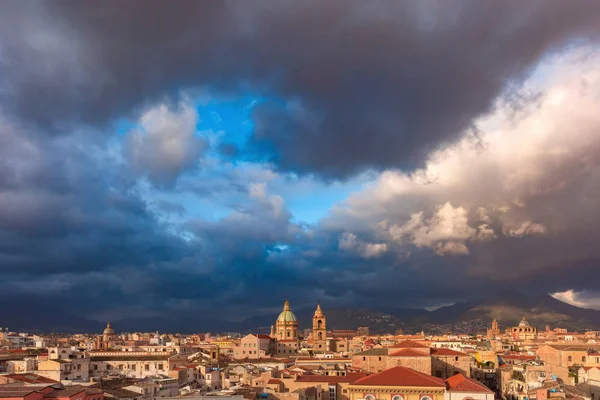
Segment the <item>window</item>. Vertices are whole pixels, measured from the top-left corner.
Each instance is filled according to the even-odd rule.
[[[455,356],[455,361],[458,361],[459,359],[458,355],[456,358]]]
[[[380,357],[377,359],[380,361],[383,359]]]
[[[568,356],[568,362],[572,362],[573,361],[572,356]]]
[[[581,359],[582,362],[586,362],[586,357],[584,356],[582,356]]]
[[[366,361],[366,357],[363,357],[363,361]]]
[[[136,366],[134,363],[132,366],[131,364],[131,369],[132,371],[136,371]]]
[[[599,363],[600,362],[600,358],[598,357],[595,358],[595,363]]]
[[[159,370],[163,370],[163,365],[161,362],[159,365],[158,363],[158,368]]]
[[[336,400],[336,387],[334,386],[329,386],[329,400]]]
[[[374,396],[370,394],[369,394],[365,396],[365,400],[376,400]]]
[[[404,400],[402,396],[398,395],[396,395],[392,397],[392,400]]]
[[[106,369],[109,370],[111,370],[112,366],[111,365],[107,365]]]
[[[145,365],[145,370],[148,371],[150,370],[150,365],[148,364]]]
[[[119,370],[123,370],[123,366],[121,363],[118,367]]]
[[[431,397],[427,396],[423,396],[422,395],[421,400],[432,400]]]

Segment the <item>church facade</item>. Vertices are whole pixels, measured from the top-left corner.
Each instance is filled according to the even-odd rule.
[[[275,326],[271,326],[271,332],[270,337],[275,339],[275,355],[291,355],[298,354],[300,347],[300,338],[297,318],[291,310],[289,301],[286,299],[282,312],[278,316]]]
[[[274,355],[294,355],[300,352],[302,339],[308,339],[309,347],[314,352],[325,352],[327,349],[327,337],[326,318],[319,304],[313,316],[312,325],[312,330],[309,337],[302,338],[300,334],[298,321],[291,308],[289,301],[286,299],[283,308],[276,321],[275,325],[271,326],[270,336],[274,343]]]
[[[531,339],[535,339],[537,336],[537,328],[530,325],[523,315],[523,317],[518,326],[506,329],[506,334],[510,335],[515,339],[524,340]]]

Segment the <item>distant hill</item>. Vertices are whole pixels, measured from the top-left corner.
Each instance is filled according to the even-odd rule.
[[[427,332],[451,330],[477,332],[482,332],[494,319],[498,321],[502,330],[518,324],[523,316],[534,326],[544,330],[547,323],[552,328],[559,327],[582,331],[589,329],[600,329],[600,311],[576,307],[560,301],[547,294],[528,296],[515,290],[507,290],[491,295],[487,298],[458,303],[431,311],[416,309],[395,308],[384,310],[323,309],[327,317],[328,328],[337,329],[354,329],[358,326],[369,326],[373,332],[394,332],[398,329],[412,333],[419,332],[424,328]],[[265,316],[258,318],[254,317],[240,323],[239,331],[267,329],[275,320],[276,316]],[[313,310],[302,310],[296,313],[302,327],[310,327]]]
[[[600,311],[580,308],[562,302],[547,294],[528,296],[513,290],[507,290],[482,299],[458,303],[431,311],[416,309],[393,308],[382,310],[350,309],[324,308],[329,329],[355,329],[359,326],[368,326],[373,333],[394,332],[400,329],[407,333],[419,332],[423,329],[427,332],[437,332],[456,331],[473,333],[483,332],[493,319],[497,319],[502,330],[517,324],[524,315],[532,325],[544,330],[547,323],[553,328],[561,327],[573,330],[600,329]],[[151,331],[188,333],[199,332],[268,332],[271,325],[275,323],[277,315],[254,316],[240,322],[230,322],[202,317],[202,313],[191,313],[189,317],[132,318],[112,322],[118,332]],[[7,326],[12,330],[35,332],[101,332],[105,323],[74,316],[61,309],[55,309],[51,305],[35,302],[25,308],[27,312],[13,313],[10,307],[0,308],[0,326]],[[294,310],[299,321],[301,329],[310,328],[314,310],[310,309]]]

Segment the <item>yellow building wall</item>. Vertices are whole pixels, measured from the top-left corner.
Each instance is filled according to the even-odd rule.
[[[394,396],[399,395],[405,400],[421,400],[424,396],[428,396],[433,400],[444,400],[444,388],[436,387],[431,388],[425,387],[393,387],[389,386],[381,387],[357,386],[349,385],[349,400],[361,400],[365,399],[367,395],[373,395],[376,400],[392,400]]]

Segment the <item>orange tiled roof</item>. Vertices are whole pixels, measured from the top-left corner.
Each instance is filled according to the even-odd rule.
[[[461,374],[457,374],[445,380],[447,390],[455,392],[483,393],[492,393],[494,392],[481,383],[476,381]]]
[[[29,373],[24,373],[20,374],[14,374],[2,375],[6,378],[12,379],[18,381],[35,384],[43,383],[54,384],[59,383],[59,382],[43,376],[35,374]]]
[[[389,356],[400,357],[429,357],[429,354],[427,354],[413,350],[409,348],[405,348],[390,354],[389,355]]]
[[[462,352],[446,348],[432,348],[432,350],[431,355],[436,356],[444,355],[455,356],[468,356],[467,354]]]
[[[355,385],[370,386],[393,386],[400,387],[404,386],[419,387],[446,387],[445,383],[441,378],[437,378],[405,367],[398,366],[383,371],[379,373],[362,378],[354,382]]]

